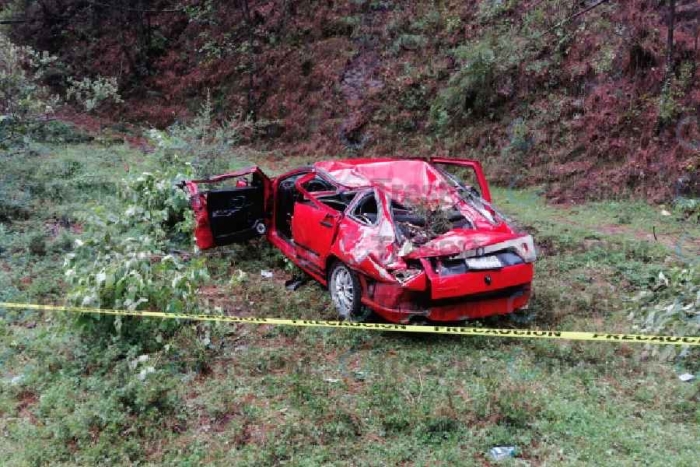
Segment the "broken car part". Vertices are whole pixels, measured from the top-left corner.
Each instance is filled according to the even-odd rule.
[[[436,158],[432,159],[366,159],[321,161],[273,178],[267,177],[257,166],[204,180],[185,182],[196,217],[195,237],[199,248],[206,249],[264,236],[298,267],[329,289],[335,307],[341,317],[356,320],[361,305],[368,307],[389,321],[405,323],[418,321],[455,322],[497,314],[505,314],[526,307],[530,296],[536,250],[531,236],[517,232],[491,204],[490,191],[480,164],[472,160]]]

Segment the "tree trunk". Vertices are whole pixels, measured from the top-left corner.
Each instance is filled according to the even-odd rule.
[[[254,44],[255,34],[253,22],[249,6],[248,0],[242,0],[241,5],[243,12],[244,20],[246,24],[249,45],[248,50],[249,57],[248,76],[247,109],[246,115],[255,122],[257,119],[257,112],[254,93],[255,58]]]
[[[676,0],[669,0],[668,34],[667,39],[666,82],[669,83],[672,78],[673,70],[673,62],[674,40],[675,19],[676,13]]]

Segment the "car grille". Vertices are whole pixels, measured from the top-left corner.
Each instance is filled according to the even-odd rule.
[[[470,271],[465,259],[459,258],[458,259],[447,257],[439,257],[432,260],[434,271],[441,276],[449,276],[461,274],[465,274]],[[503,251],[484,256],[485,257],[497,257],[503,267],[511,266],[525,263],[518,255],[510,251]]]

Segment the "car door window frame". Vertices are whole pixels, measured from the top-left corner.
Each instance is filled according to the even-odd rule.
[[[364,192],[359,192],[353,201],[346,210],[346,216],[362,226],[375,227],[379,224],[382,214],[381,203],[375,189],[371,189]],[[370,196],[374,197],[377,208],[377,218],[372,223],[368,223],[357,217],[353,212]]]

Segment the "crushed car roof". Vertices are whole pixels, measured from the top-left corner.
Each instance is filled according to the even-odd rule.
[[[421,200],[432,204],[447,205],[455,204],[455,189],[445,178],[440,171],[426,161],[415,159],[348,159],[346,160],[331,160],[315,162],[314,167],[325,172],[337,183],[349,188],[376,187],[382,189],[394,200],[400,203],[407,200]]]

